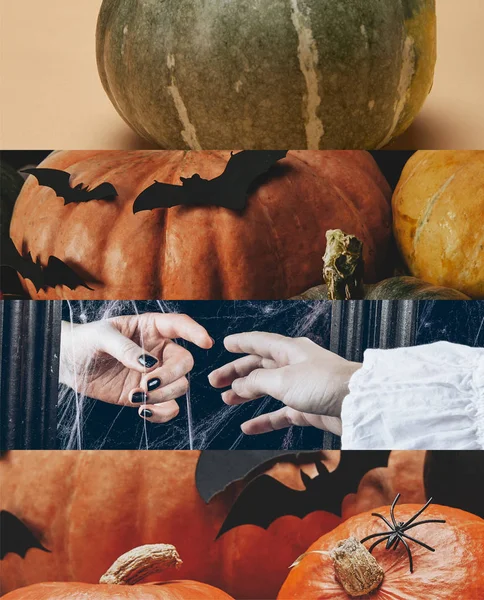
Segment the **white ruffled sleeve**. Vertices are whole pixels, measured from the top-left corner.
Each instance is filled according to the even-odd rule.
[[[342,445],[343,449],[484,449],[484,348],[475,348],[444,342],[438,342],[428,345],[386,350],[372,349],[365,351],[363,367],[353,375],[349,384],[350,393],[343,402],[342,415],[343,430]]]

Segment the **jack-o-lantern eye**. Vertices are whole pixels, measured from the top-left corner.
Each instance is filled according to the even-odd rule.
[[[189,178],[180,177],[182,185],[174,185],[157,182],[145,189],[136,199],[133,206],[133,213],[158,208],[168,208],[179,205],[192,206],[208,205],[221,207],[237,211],[244,211],[250,191],[261,176],[268,172],[271,167],[287,156],[287,151],[241,151],[236,154],[232,154],[223,173],[217,177],[210,180],[203,179],[198,173]]]
[[[96,200],[113,201],[118,195],[116,190],[112,184],[107,182],[103,183],[91,190],[82,183],[72,187],[70,183],[71,174],[61,170],[42,168],[33,168],[29,169],[25,169],[24,172],[34,176],[38,181],[39,185],[51,188],[55,192],[57,196],[63,198],[65,205],[72,203],[82,203]]]
[[[34,548],[47,552],[51,551],[43,546],[37,537],[26,524],[17,517],[8,511],[2,510],[0,513],[0,530],[1,536],[0,559],[4,559],[7,554],[12,553],[17,554],[24,559],[29,549]]]

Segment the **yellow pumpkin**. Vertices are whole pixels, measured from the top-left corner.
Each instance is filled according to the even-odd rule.
[[[472,298],[484,298],[484,151],[419,151],[407,162],[393,197],[393,221],[395,238],[408,268],[413,276],[435,285],[456,289]]]

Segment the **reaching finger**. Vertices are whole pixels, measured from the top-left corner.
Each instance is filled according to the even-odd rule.
[[[261,396],[257,396],[249,398],[243,398],[239,396],[231,389],[222,393],[221,397],[224,403],[231,406],[238,405],[251,401],[261,398]]]
[[[211,385],[216,388],[222,388],[231,385],[235,379],[247,376],[252,371],[259,368],[273,368],[277,367],[276,363],[270,359],[265,359],[259,356],[250,355],[235,360],[213,371],[208,378]]]
[[[276,368],[274,369],[257,369],[252,371],[245,377],[235,379],[232,384],[232,388],[237,396],[247,399],[251,399],[267,395],[269,395],[278,400],[283,400],[284,395],[283,382],[284,368]]]
[[[248,435],[257,435],[290,427],[294,425],[301,426],[305,426],[309,425],[303,413],[287,407],[284,407],[276,411],[261,415],[242,424],[241,428],[243,432]]]
[[[164,387],[186,375],[194,367],[194,362],[192,354],[184,348],[173,342],[168,341],[163,350],[162,364],[142,377],[141,386],[148,392]]]
[[[176,401],[172,400],[161,404],[148,405],[144,405],[139,408],[138,413],[141,418],[147,421],[155,423],[165,423],[175,418],[179,413],[179,407]]]
[[[153,322],[161,335],[166,338],[181,338],[191,342],[204,349],[209,349],[213,346],[214,342],[204,327],[199,324],[187,315],[183,314],[169,313],[171,314],[152,313]]]
[[[158,358],[147,353],[137,344],[129,338],[125,336],[115,327],[111,325],[106,327],[97,341],[97,347],[102,351],[114,357],[126,367],[143,373],[148,371],[152,371],[159,363]]]
[[[298,426],[310,426],[339,435],[343,434],[341,420],[336,417],[321,416],[304,413],[288,407],[284,407],[276,411],[261,415],[242,424],[242,431],[248,435],[255,435],[289,427],[293,425]]]
[[[228,352],[249,354],[256,355],[274,360],[280,366],[288,364],[291,351],[294,347],[294,341],[292,338],[273,333],[259,332],[247,332],[227,336],[224,340],[224,344]]]
[[[189,383],[186,377],[182,377],[177,380],[169,384],[147,392],[145,402],[148,404],[152,404],[165,403],[185,395],[187,391]]]

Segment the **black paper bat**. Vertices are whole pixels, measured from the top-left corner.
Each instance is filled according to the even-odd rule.
[[[47,264],[44,268],[39,261],[34,262],[30,253],[24,258],[19,252],[10,237],[1,236],[1,248],[0,265],[12,268],[20,274],[25,279],[29,279],[38,291],[49,287],[53,288],[58,285],[63,285],[73,290],[78,287],[81,286],[91,289],[80,276],[75,273],[70,267],[61,260],[53,256],[50,256]]]
[[[22,171],[34,176],[38,181],[39,185],[48,187],[54,190],[58,197],[64,198],[64,204],[75,203],[81,203],[93,200],[104,200],[108,201],[113,200],[118,196],[117,192],[113,185],[109,183],[104,183],[91,190],[86,186],[81,183],[72,188],[70,184],[71,175],[65,171],[45,168],[29,168]]]
[[[51,551],[44,547],[38,539],[24,523],[14,515],[8,511],[2,510],[0,513],[0,560],[5,558],[8,553],[14,553],[24,558],[29,549],[34,548],[47,552]]]
[[[287,151],[242,151],[236,154],[232,154],[223,173],[219,176],[210,180],[202,179],[198,173],[189,178],[181,178],[182,186],[156,182],[141,193],[134,202],[133,213],[158,208],[168,208],[178,205],[192,206],[201,205],[219,206],[233,210],[241,211],[245,208],[247,199],[252,188],[256,181],[276,163],[287,155]]]
[[[306,456],[307,462],[320,459],[320,453],[312,451],[295,452],[294,450],[237,450],[237,452],[220,450],[202,450],[197,463],[195,478],[197,489],[203,500],[207,503],[216,495],[224,490],[233,482],[242,480],[249,476],[256,476],[262,470],[267,470],[272,464],[285,458],[288,462],[298,462],[299,456]]]
[[[308,514],[320,510],[340,516],[342,501],[347,494],[356,492],[362,477],[371,469],[386,466],[388,462],[389,451],[367,451],[357,452],[343,451],[337,469],[330,474],[323,463],[317,461],[318,476],[311,478],[301,471],[302,480],[306,490],[299,491],[288,487],[269,475],[260,475],[247,485],[236,499],[219,532],[217,538],[235,527],[246,524],[252,524],[266,529],[277,519],[288,514],[302,519]]]

